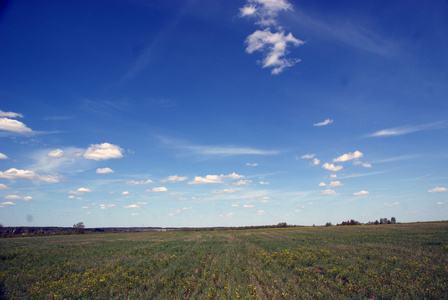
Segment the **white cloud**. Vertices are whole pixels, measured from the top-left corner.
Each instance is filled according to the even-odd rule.
[[[177,175],[171,175],[173,176],[168,176],[168,177],[162,180],[160,180],[161,183],[170,182],[174,183],[177,182],[181,182],[187,180],[187,177],[180,177]]]
[[[401,204],[399,202],[395,202],[393,203],[384,203],[384,206],[389,207],[393,207]]]
[[[242,175],[236,174],[234,171],[233,173],[226,175],[220,175],[224,177],[223,178],[235,179],[239,179],[245,177]]]
[[[71,195],[66,198],[70,199],[74,199],[76,197],[72,195]]]
[[[313,124],[313,126],[317,126],[317,127],[321,126],[325,126],[332,123],[333,121],[334,120],[326,119],[325,121]]]
[[[311,159],[315,157],[315,154],[306,154],[301,157],[303,159]]]
[[[333,159],[333,162],[344,162],[355,159],[359,159],[359,158],[363,157],[363,153],[359,151],[355,151],[354,153],[347,153],[342,155],[337,158]]]
[[[27,201],[32,201],[33,199],[34,198],[30,196],[26,196],[22,198],[22,200]]]
[[[144,185],[153,183],[153,181],[149,179],[145,181],[144,180],[138,181],[133,181],[135,180],[130,181],[126,181],[126,184]]]
[[[255,17],[257,20],[256,24],[263,26],[267,26],[276,25],[277,23],[276,19],[280,11],[285,11],[292,10],[292,5],[286,0],[248,0],[248,4],[247,4],[242,8],[240,8],[240,17]]]
[[[269,185],[270,183],[271,182],[266,182],[260,181],[259,184],[264,185]]]
[[[168,215],[172,216],[180,213],[181,211],[181,209],[177,209],[173,211],[168,214]]]
[[[244,205],[241,207],[246,208],[252,208],[255,206],[253,205]]]
[[[1,205],[10,206],[17,205],[15,203],[11,202],[4,202],[2,203],[1,204]]]
[[[22,170],[14,168],[12,168],[4,172],[0,171],[0,178],[13,180],[17,179],[18,180],[38,180],[43,181],[49,183],[55,183],[60,182],[63,178],[62,176],[57,174],[49,175],[40,175],[34,172],[35,171],[26,170]]]
[[[2,197],[6,200],[22,200],[22,198],[20,196],[16,195],[9,195]]]
[[[316,158],[314,158],[312,164],[315,165],[315,166],[320,164],[320,160]]]
[[[3,184],[0,184],[0,190],[9,189],[11,188]]]
[[[222,175],[207,175],[204,177],[196,176],[193,181],[188,182],[188,184],[206,184],[210,183],[213,184],[220,183],[224,183],[223,179],[227,178],[230,179],[239,179],[244,177],[243,175],[239,175],[234,172],[234,173],[226,175],[220,174]]]
[[[107,167],[103,168],[98,168],[96,171],[97,174],[103,174],[114,173],[114,170],[111,169]]]
[[[239,180],[238,182],[234,183],[233,184],[233,185],[240,186],[248,186],[252,184],[252,180]]]
[[[129,204],[131,205],[124,206],[122,207],[127,209],[130,208],[140,208],[140,206],[136,204]]]
[[[267,150],[255,149],[247,147],[243,148],[231,147],[207,146],[184,146],[183,148],[189,149],[195,153],[201,155],[220,155],[224,156],[239,155],[274,155],[279,153],[279,151],[273,150]]]
[[[0,154],[0,159],[9,159],[5,154],[1,153]]]
[[[91,207],[87,206],[82,206],[81,209],[89,209]]]
[[[153,192],[166,192],[168,191],[166,187],[156,187],[150,190]]]
[[[246,163],[245,165],[247,166],[254,167],[258,166],[258,163]]]
[[[299,46],[305,42],[293,37],[292,33],[285,35],[284,31],[273,33],[268,29],[262,30],[264,31],[258,30],[247,37],[245,42],[247,45],[246,52],[250,54],[256,51],[262,52],[265,56],[262,62],[263,68],[269,67],[273,68],[270,74],[280,74],[285,68],[290,67],[300,61],[300,59],[288,59],[284,57],[287,53],[286,49],[289,43],[295,46]]]
[[[343,166],[334,166],[334,164],[325,163],[322,167],[323,168],[327,170],[333,171],[336,172],[341,170],[342,168],[343,170]]]
[[[326,183],[325,182],[321,182],[320,184],[319,182],[319,187],[325,187],[326,185]]]
[[[129,193],[129,191],[124,191],[120,194],[123,195],[128,195]]]
[[[329,185],[327,186],[331,188],[337,187],[345,185],[343,184],[339,181],[331,181]]]
[[[107,204],[109,205],[104,204],[100,204],[99,207],[103,210],[105,210],[109,208],[117,206],[114,204]]]
[[[47,154],[48,157],[59,158],[63,156],[64,151],[60,149],[57,149],[52,151]]]
[[[108,143],[104,143],[100,144],[92,144],[84,153],[84,158],[88,159],[97,160],[118,159],[123,157],[122,152],[124,151],[119,146]]]
[[[361,164],[363,167],[367,168],[371,168],[372,166],[370,163],[366,162],[365,162]]]
[[[319,194],[322,195],[332,195],[336,194],[336,191],[331,189],[328,189],[323,191]]]
[[[363,191],[353,193],[353,195],[358,196],[368,195],[369,193],[368,191],[362,190]]]
[[[430,190],[427,191],[430,193],[435,193],[448,192],[448,189],[443,187],[438,187],[438,186]]]
[[[416,126],[405,126],[393,128],[385,129],[375,132],[366,136],[367,137],[374,137],[393,136],[402,135],[415,132],[429,129],[434,128],[439,128],[445,124],[442,122],[434,122],[436,123],[432,123]]]
[[[145,202],[138,202],[135,204],[140,205],[147,205],[147,203]]]
[[[0,117],[0,130],[9,131],[19,133],[29,133],[33,131],[29,128],[23,123],[19,121],[6,118],[2,117],[1,119]]]
[[[266,211],[262,210],[257,211],[257,214],[260,215],[266,215],[267,214]]]
[[[87,188],[81,187],[82,188],[78,188],[77,191],[77,192],[82,193],[91,192],[91,190]]]
[[[228,189],[225,189],[221,190],[217,190],[210,192],[213,194],[219,194],[230,193],[234,193],[238,191],[234,190]]]
[[[5,112],[1,110],[0,111],[0,117],[17,118],[23,118],[23,115],[19,113],[11,112]]]
[[[131,213],[131,216],[138,216],[140,214],[138,213]]]

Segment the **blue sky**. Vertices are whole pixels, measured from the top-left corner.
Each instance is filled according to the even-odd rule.
[[[304,225],[337,223],[350,218],[365,222],[392,216],[402,222],[448,219],[448,3],[444,1],[295,1],[275,0],[223,1],[196,0],[186,1],[33,1],[11,0],[1,8],[0,21],[0,222],[5,226],[70,226],[82,220],[87,227],[120,226],[231,226],[276,224],[280,222]]]

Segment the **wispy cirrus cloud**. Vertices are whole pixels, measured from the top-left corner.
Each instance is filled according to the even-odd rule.
[[[282,152],[278,150],[270,150],[260,149],[249,147],[222,146],[195,145],[189,142],[177,140],[160,136],[155,137],[165,145],[172,148],[182,150],[182,155],[190,154],[191,155],[198,155],[202,157],[209,156],[226,156],[249,155],[276,155]]]
[[[426,124],[415,126],[404,126],[386,129],[380,130],[370,134],[369,134],[364,137],[378,137],[397,136],[425,130],[434,129],[438,129],[442,128],[446,126],[446,122],[435,122],[433,123]]]

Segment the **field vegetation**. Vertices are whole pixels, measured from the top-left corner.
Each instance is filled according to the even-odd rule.
[[[397,224],[370,226],[339,226],[246,230],[142,232],[136,233],[109,233],[0,239],[0,299],[7,299],[347,299],[448,299],[448,222],[431,223]]]

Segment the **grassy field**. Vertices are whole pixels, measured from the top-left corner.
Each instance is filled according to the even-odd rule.
[[[190,232],[185,231],[79,235],[5,239],[0,240],[0,299],[255,299],[344,299],[348,298],[371,299],[448,299],[448,222],[404,224],[369,226],[344,226],[230,231]]]

